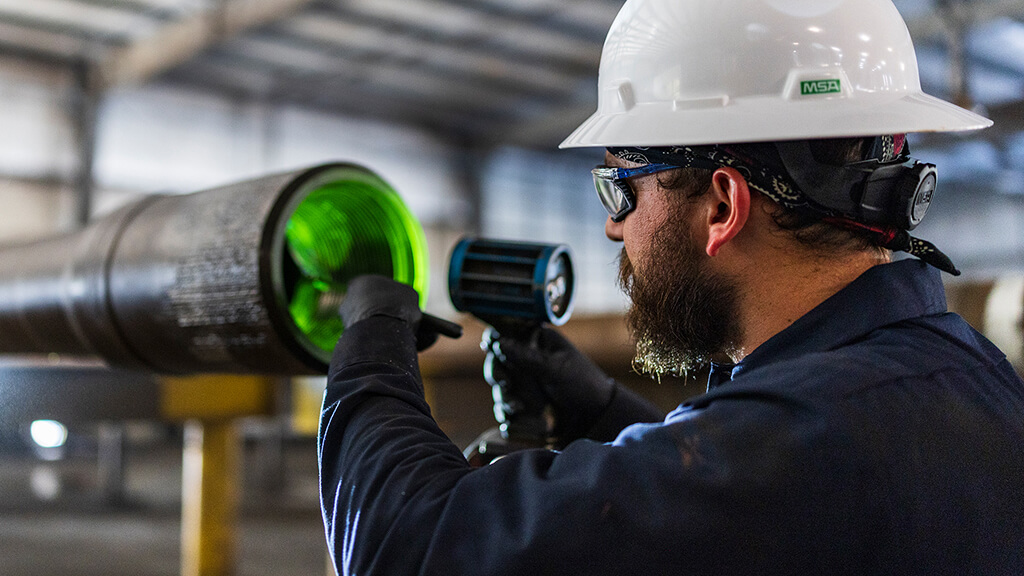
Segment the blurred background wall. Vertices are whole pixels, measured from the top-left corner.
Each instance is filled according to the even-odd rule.
[[[596,68],[604,33],[621,2],[614,0],[500,2],[496,0],[230,0],[37,0],[0,3],[0,199],[0,241],[18,241],[74,226],[77,220],[106,212],[136,195],[157,192],[187,192],[274,171],[338,159],[366,164],[392,182],[434,236],[435,263],[443,263],[453,235],[469,230],[483,234],[569,242],[576,249],[583,276],[580,312],[619,310],[622,303],[610,281],[616,249],[601,238],[602,213],[592,198],[587,169],[599,160],[599,151],[556,151],[557,142],[594,109]],[[943,180],[934,210],[919,232],[947,249],[969,276],[1019,269],[1024,242],[1020,232],[1024,137],[1021,127],[1024,92],[1024,7],[1013,1],[896,0],[917,42],[924,90],[991,115],[998,126],[981,134],[916,138],[915,155],[939,165]],[[438,276],[431,307],[444,308],[443,282]]]

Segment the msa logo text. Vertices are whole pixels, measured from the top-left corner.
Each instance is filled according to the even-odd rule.
[[[841,93],[841,83],[839,79],[807,81],[801,82],[801,95],[813,95],[822,94]]]

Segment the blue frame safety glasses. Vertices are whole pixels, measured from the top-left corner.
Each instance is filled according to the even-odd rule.
[[[636,196],[626,179],[641,176],[678,168],[677,166],[655,163],[635,168],[617,168],[605,166],[598,166],[592,170],[595,187],[600,201],[609,214],[613,222],[621,222],[636,206]]]

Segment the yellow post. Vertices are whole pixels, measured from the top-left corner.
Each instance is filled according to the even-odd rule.
[[[234,421],[224,420],[203,422],[192,420],[186,423],[183,462],[181,550],[181,576],[229,576],[235,573],[236,532],[239,474],[239,445]]]
[[[181,576],[232,576],[236,571],[236,532],[241,481],[240,469],[241,447],[235,424],[237,417],[273,414],[274,380],[262,377],[221,375],[161,379],[161,411],[166,420],[185,421],[183,460],[181,551]]]

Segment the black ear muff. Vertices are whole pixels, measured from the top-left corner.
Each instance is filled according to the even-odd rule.
[[[923,219],[931,203],[933,195],[937,186],[937,167],[931,164],[919,163],[914,167],[912,175],[916,183],[913,195],[906,199],[904,204],[907,208],[908,230],[913,230]]]
[[[868,225],[912,230],[921,222],[931,202],[937,183],[937,170],[934,165],[919,162],[905,155],[892,162],[869,160],[853,163],[840,167],[822,164],[815,159],[808,141],[776,142],[779,155],[790,177],[804,195],[822,208]]]
[[[937,182],[937,170],[934,165],[919,162],[908,158],[906,162],[881,165],[870,172],[863,184],[863,189],[860,200],[860,209],[866,223],[887,226],[893,226],[903,230],[912,230],[919,225],[930,205]]]

